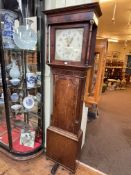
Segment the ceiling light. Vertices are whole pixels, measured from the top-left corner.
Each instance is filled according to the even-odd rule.
[[[109,38],[108,41],[109,42],[118,42],[118,39],[113,39]]]
[[[115,22],[116,10],[117,3],[115,1],[113,13],[112,21],[115,25]]]

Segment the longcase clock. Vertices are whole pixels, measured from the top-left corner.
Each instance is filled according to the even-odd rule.
[[[87,68],[93,63],[95,45],[98,17],[101,16],[101,11],[98,3],[91,3],[82,5],[44,11],[47,17],[48,44],[47,45],[47,63],[51,68],[53,76],[53,112],[51,116],[51,124],[47,131],[47,156],[52,159],[61,164],[69,169],[74,172],[76,168],[76,161],[79,157],[81,146],[82,137],[81,122],[84,90],[86,75]]]

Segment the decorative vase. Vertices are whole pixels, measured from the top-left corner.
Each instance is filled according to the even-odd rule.
[[[24,20],[24,25],[20,25],[16,30],[14,33],[13,38],[15,43],[18,48],[23,49],[30,50],[34,50],[36,46],[37,40],[37,35],[35,31],[31,28],[31,24],[34,22],[31,20],[28,19]]]
[[[20,73],[18,65],[16,64],[16,60],[12,60],[14,59],[10,60],[12,61],[12,67],[9,73],[9,74],[12,79],[19,78],[20,77]]]
[[[0,13],[1,23],[3,24],[2,27],[2,31],[3,47],[6,48],[14,48],[15,46],[13,39],[13,33],[14,33],[13,29],[15,20],[17,17],[17,15],[13,12],[9,10],[1,9],[0,8]]]
[[[27,88],[33,88],[35,86],[36,82],[36,77],[35,73],[33,73],[29,72],[31,73],[26,73],[26,76]]]

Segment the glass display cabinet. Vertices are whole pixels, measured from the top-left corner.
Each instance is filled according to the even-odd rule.
[[[11,6],[9,0],[5,0],[1,5],[0,14],[0,22],[1,20],[0,29],[0,149],[10,155],[14,158],[21,159],[25,159],[33,157],[39,154],[43,151],[44,139],[44,124],[43,126],[44,121],[43,116],[44,116],[43,105],[43,75],[44,69],[42,66],[44,62],[41,49],[41,42],[40,38],[41,30],[41,21],[40,8],[43,8],[43,1],[38,0],[38,1],[18,1],[13,0]]]
[[[100,99],[102,90],[102,86],[104,77],[105,65],[107,50],[108,46],[108,42],[107,39],[97,39],[96,42],[95,53],[95,57],[93,66],[89,69],[88,68],[86,83],[86,87],[84,99],[85,102],[88,106],[93,104],[96,105],[97,105]],[[91,78],[88,78],[89,77]]]

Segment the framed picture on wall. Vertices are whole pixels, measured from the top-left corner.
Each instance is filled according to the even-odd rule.
[[[120,58],[120,52],[116,51],[113,51],[112,54],[112,58],[115,59]]]

